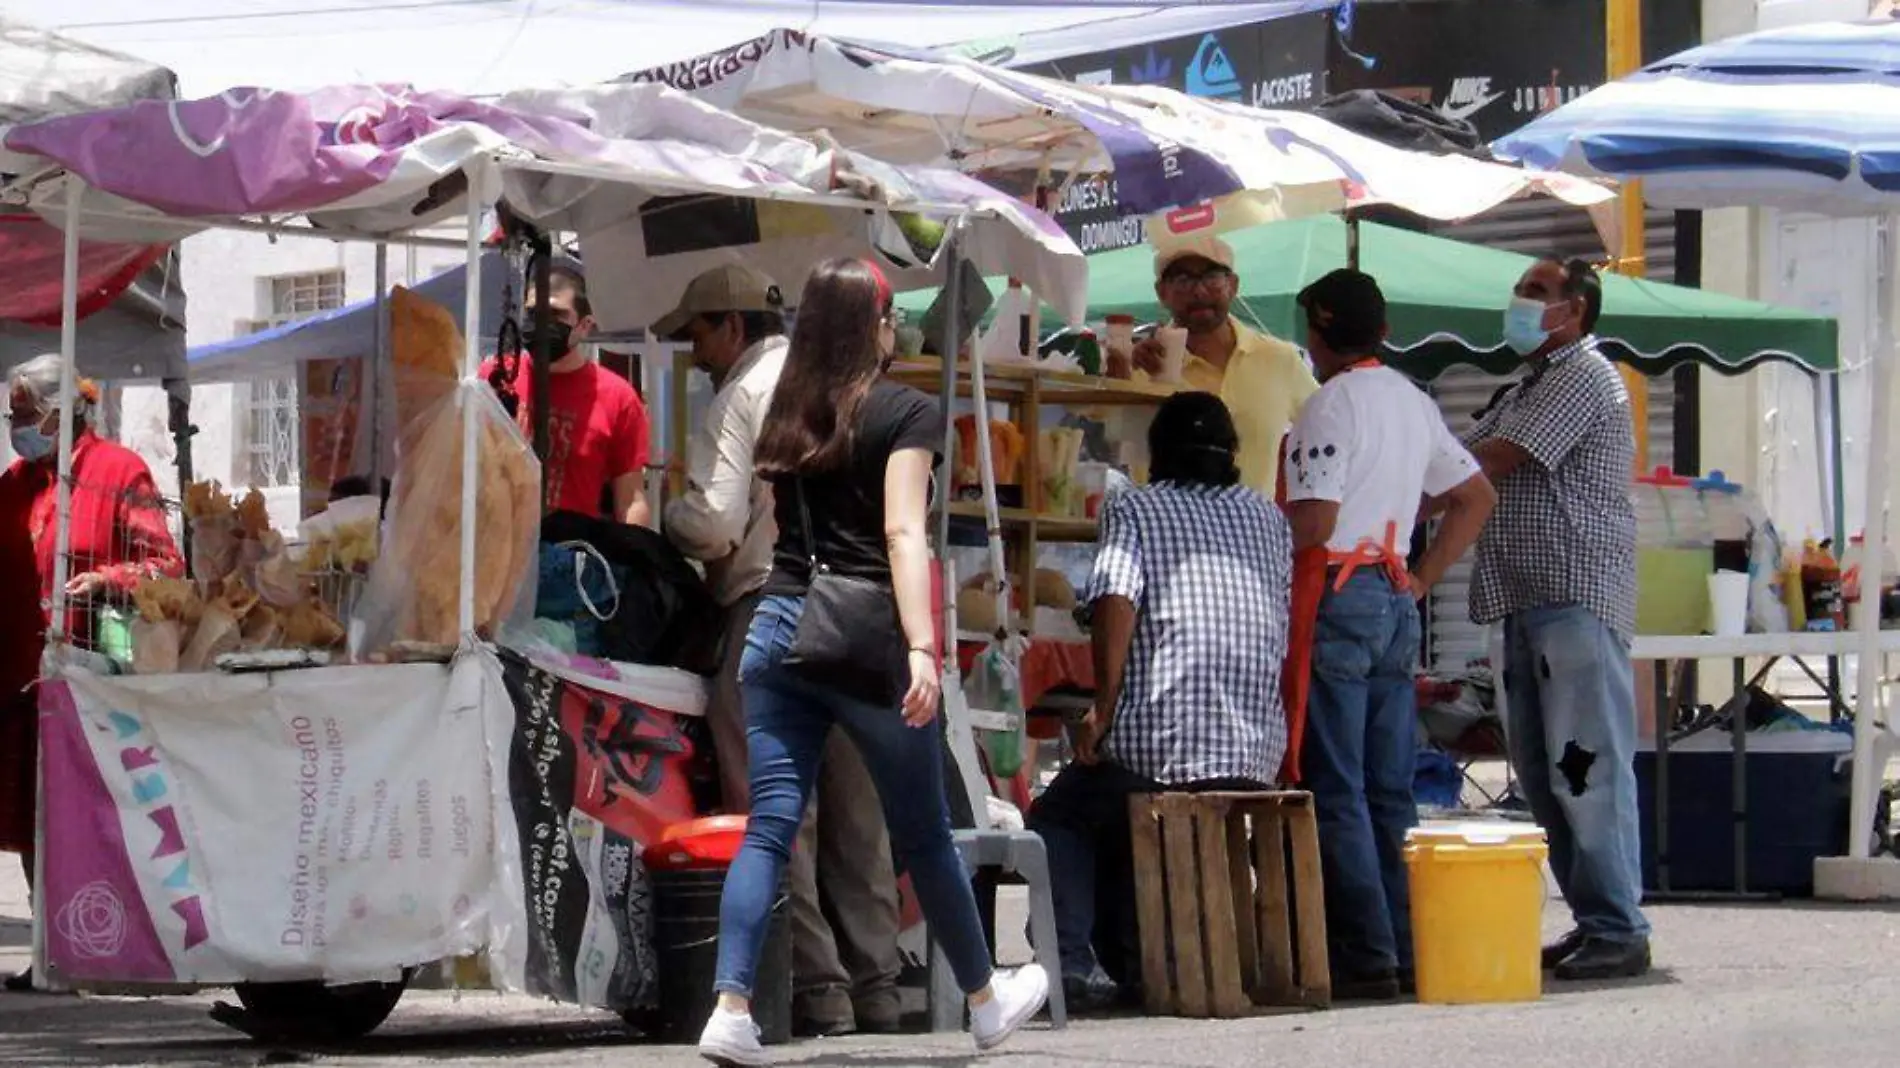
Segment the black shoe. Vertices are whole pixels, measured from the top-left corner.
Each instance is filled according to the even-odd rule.
[[[859,1032],[854,1018],[825,1018],[806,1016],[797,1019],[793,1027],[794,1036],[802,1038],[827,1038],[847,1036]]]
[[[0,988],[9,993],[30,993],[34,991],[31,969],[7,977],[0,984]]]
[[[1544,947],[1541,954],[1541,965],[1543,970],[1549,971],[1554,969],[1578,951],[1585,943],[1586,937],[1580,929],[1573,929],[1552,944]]]
[[[1555,967],[1555,978],[1565,981],[1599,981],[1640,977],[1647,973],[1652,965],[1648,938],[1640,938],[1630,941],[1614,941],[1599,937],[1587,937],[1579,949]]]
[[[1359,1001],[1382,1002],[1399,1000],[1402,992],[1400,979],[1395,970],[1383,970],[1362,975],[1342,978],[1333,982],[1332,994],[1334,1001]]]
[[[1065,1007],[1071,1013],[1084,1014],[1103,1011],[1114,1007],[1120,999],[1121,989],[1098,965],[1092,972],[1084,974],[1063,974],[1062,979]]]

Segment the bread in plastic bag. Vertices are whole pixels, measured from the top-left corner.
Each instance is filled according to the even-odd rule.
[[[282,536],[274,531],[266,531],[255,544],[259,546],[260,556],[255,565],[252,584],[265,604],[279,608],[288,608],[303,600],[308,592],[309,584],[304,578],[296,560],[292,557]]]
[[[132,672],[139,675],[176,673],[179,667],[184,624],[172,618],[156,621],[140,618],[133,621],[130,627],[132,646]]]
[[[237,650],[241,646],[242,634],[241,623],[230,607],[219,599],[209,604],[178,660],[178,670],[184,672],[200,672],[208,670],[217,656]]]
[[[194,522],[191,529],[190,550],[191,574],[198,576],[223,576],[235,570],[240,564],[241,541],[235,517],[215,516]]]
[[[541,471],[531,448],[485,382],[457,378],[463,347],[461,332],[446,309],[399,287],[389,303],[399,429],[396,477],[380,552],[356,614],[362,626],[358,656],[399,642],[454,646],[459,642],[463,452],[468,418],[474,419],[477,450],[474,621],[477,634],[494,635],[517,613],[532,613],[534,568],[541,515]]]

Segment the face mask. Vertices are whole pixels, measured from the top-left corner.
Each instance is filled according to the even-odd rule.
[[[558,359],[567,355],[571,346],[572,325],[559,321],[551,321],[543,328],[548,341],[547,350],[553,358]],[[531,354],[540,351],[541,331],[532,329],[524,340],[527,352]]]
[[[35,426],[16,426],[11,429],[10,435],[12,448],[16,455],[30,462],[41,462],[53,454],[57,446],[55,439]]]
[[[1549,338],[1550,332],[1541,325],[1548,306],[1534,299],[1518,297],[1513,299],[1504,314],[1503,337],[1506,344],[1521,356],[1528,356],[1542,346]]]

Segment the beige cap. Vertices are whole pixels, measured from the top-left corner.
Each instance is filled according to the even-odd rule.
[[[1204,234],[1171,241],[1155,254],[1155,276],[1158,281],[1171,265],[1184,258],[1197,257],[1217,264],[1231,271],[1235,268],[1235,255],[1230,245],[1214,235]]]
[[[653,325],[653,333],[663,339],[676,338],[696,315],[733,312],[774,312],[783,310],[784,302],[780,289],[768,276],[742,265],[729,264],[703,272],[690,283],[676,308]]]

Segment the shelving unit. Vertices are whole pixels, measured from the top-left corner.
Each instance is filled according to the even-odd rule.
[[[1178,385],[1043,371],[1029,365],[987,363],[983,368],[985,402],[1005,407],[1027,443],[1019,475],[1023,507],[997,508],[998,522],[1006,545],[1009,571],[1030,589],[1041,544],[1093,542],[1099,527],[1094,518],[1049,512],[1040,453],[1043,408],[1050,407],[1075,408],[1155,407],[1185,387]],[[892,378],[936,396],[942,394],[942,361],[926,357],[898,361],[889,373]],[[974,400],[974,382],[967,362],[959,362],[955,379],[958,398]],[[955,501],[948,506],[952,516],[985,520],[982,501]],[[1033,631],[1033,604],[1021,617]]]

